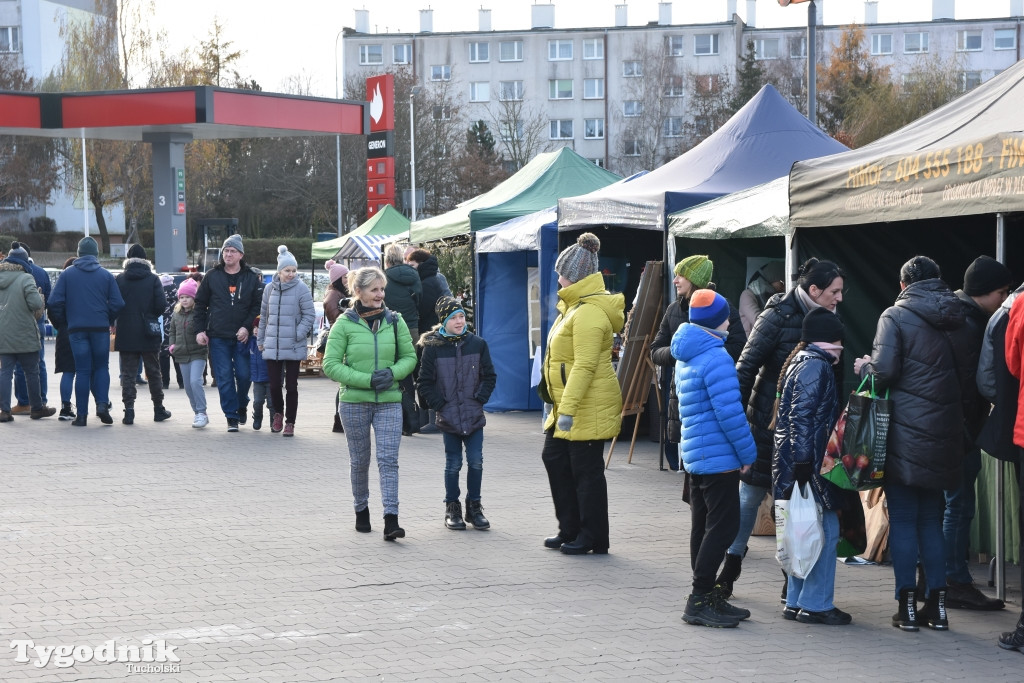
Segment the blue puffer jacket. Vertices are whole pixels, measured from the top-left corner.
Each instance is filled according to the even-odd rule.
[[[438,326],[422,336],[419,342],[423,349],[418,387],[422,396],[429,406],[437,411],[436,424],[443,431],[455,434],[467,435],[483,427],[486,422],[483,409],[495,386],[496,375],[487,344],[481,337],[469,332],[457,339],[442,337]]]
[[[113,275],[101,266],[95,256],[83,256],[76,259],[71,266],[61,272],[48,303],[48,312],[56,325],[66,324],[69,333],[80,332],[106,332],[114,323],[125,303]]]
[[[682,427],[680,453],[686,471],[692,474],[717,474],[737,470],[742,466],[752,464],[756,458],[756,450],[740,397],[737,375],[732,359],[724,348],[724,339],[705,327],[683,322],[674,334],[671,343],[672,354],[678,361],[675,368],[675,381]]]
[[[827,510],[843,508],[842,491],[819,475],[827,444],[840,411],[831,354],[811,343],[793,358],[783,384],[774,433],[774,450],[772,470],[773,494],[775,499],[789,499],[794,481],[794,467],[798,464],[810,463],[812,471],[811,486],[816,500]]]

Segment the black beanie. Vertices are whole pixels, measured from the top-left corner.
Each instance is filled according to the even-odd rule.
[[[1012,275],[1009,269],[1004,265],[991,257],[984,255],[974,260],[966,270],[964,278],[964,292],[970,296],[982,296],[1011,285]]]
[[[802,326],[801,342],[834,342],[843,338],[844,332],[844,325],[837,315],[825,308],[815,308],[805,316]]]
[[[146,259],[147,255],[145,250],[139,243],[133,243],[126,253],[127,258],[133,258]]]

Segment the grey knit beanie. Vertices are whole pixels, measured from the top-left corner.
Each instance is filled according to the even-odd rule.
[[[557,273],[573,283],[577,282],[592,274],[599,272],[598,252],[600,248],[600,239],[592,233],[587,232],[580,235],[577,239],[577,243],[568,247],[561,252],[556,261],[554,268]]]
[[[291,252],[289,252],[287,246],[281,245],[276,249],[278,250],[277,265],[277,271],[280,271],[289,266],[297,267],[297,261]]]
[[[233,234],[226,239],[222,245],[222,249],[230,247],[235,249],[244,255],[244,250],[241,236],[238,234]]]
[[[79,242],[77,252],[78,256],[98,256],[98,244],[92,237],[86,236]]]

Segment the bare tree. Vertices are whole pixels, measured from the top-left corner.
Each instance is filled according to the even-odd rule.
[[[496,106],[490,110],[492,126],[497,133],[502,158],[509,172],[517,171],[528,163],[535,155],[549,148],[546,135],[548,123],[543,113],[527,105],[525,100],[526,92],[521,81],[514,81],[512,86],[500,91]]]
[[[691,149],[727,122],[733,112],[730,105],[732,90],[728,74],[724,71],[715,74],[687,73],[691,119],[684,124],[684,150]]]

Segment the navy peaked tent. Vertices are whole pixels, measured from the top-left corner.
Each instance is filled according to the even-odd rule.
[[[564,230],[599,225],[664,230],[667,214],[786,175],[794,162],[846,151],[846,147],[822,132],[788,102],[770,85],[765,85],[753,98],[720,128],[694,148],[630,184],[610,186],[581,196],[559,200],[559,229]]]

